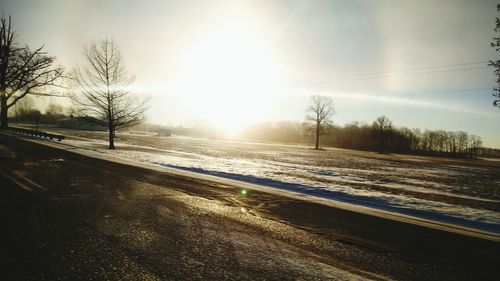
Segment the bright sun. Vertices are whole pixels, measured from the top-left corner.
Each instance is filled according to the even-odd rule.
[[[269,110],[265,100],[277,93],[282,86],[283,72],[273,55],[271,50],[265,39],[258,31],[249,19],[248,15],[239,13],[226,17],[188,49],[182,61],[182,70],[177,79],[177,90],[190,99],[189,103],[196,116],[217,127],[222,128],[228,133],[235,133],[247,124],[266,119]]]

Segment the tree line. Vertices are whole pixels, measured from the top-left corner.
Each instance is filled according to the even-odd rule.
[[[441,130],[431,130],[411,129],[404,127],[396,127],[386,116],[381,116],[371,124],[356,121],[342,126],[331,125],[323,129],[324,133],[318,141],[320,146],[325,146],[352,149],[430,155],[474,158],[484,154],[495,155],[498,151],[491,149],[483,149],[481,137],[461,131],[456,132]],[[248,127],[243,134],[244,139],[261,141],[308,144],[316,142],[316,127],[306,122],[267,122],[253,125]]]
[[[56,124],[61,121],[71,116],[75,113],[73,108],[66,108],[59,104],[54,102],[49,103],[46,107],[44,114],[38,109],[36,108],[34,100],[29,96],[28,96],[17,102],[14,106],[13,111],[8,119],[11,124],[12,122],[19,123],[19,122],[26,123],[31,123]]]

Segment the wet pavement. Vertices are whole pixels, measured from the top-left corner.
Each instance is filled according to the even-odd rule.
[[[0,264],[1,280],[253,280],[257,279],[278,280],[327,280],[384,279],[413,280],[493,279],[500,275],[500,243],[445,232],[369,216],[277,195],[249,189],[244,192],[238,187],[99,160],[21,140],[0,134],[0,220],[2,224]]]

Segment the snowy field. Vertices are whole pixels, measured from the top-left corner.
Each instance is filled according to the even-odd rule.
[[[112,155],[128,160],[211,175],[314,196],[447,223],[455,224],[500,234],[500,165],[499,161],[449,159],[441,158],[385,154],[337,149],[318,151],[313,150],[308,147],[273,144],[261,144],[231,141],[219,141],[193,138],[144,136],[129,134],[118,134],[117,151],[106,150],[106,134],[94,132],[59,131],[68,137],[62,142],[68,145]]]

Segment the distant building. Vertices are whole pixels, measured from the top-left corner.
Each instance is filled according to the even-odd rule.
[[[86,116],[84,117],[71,117],[60,121],[60,122],[59,126],[63,128],[73,129],[77,130],[98,131],[106,131],[107,127],[101,124],[99,120],[95,118]]]

